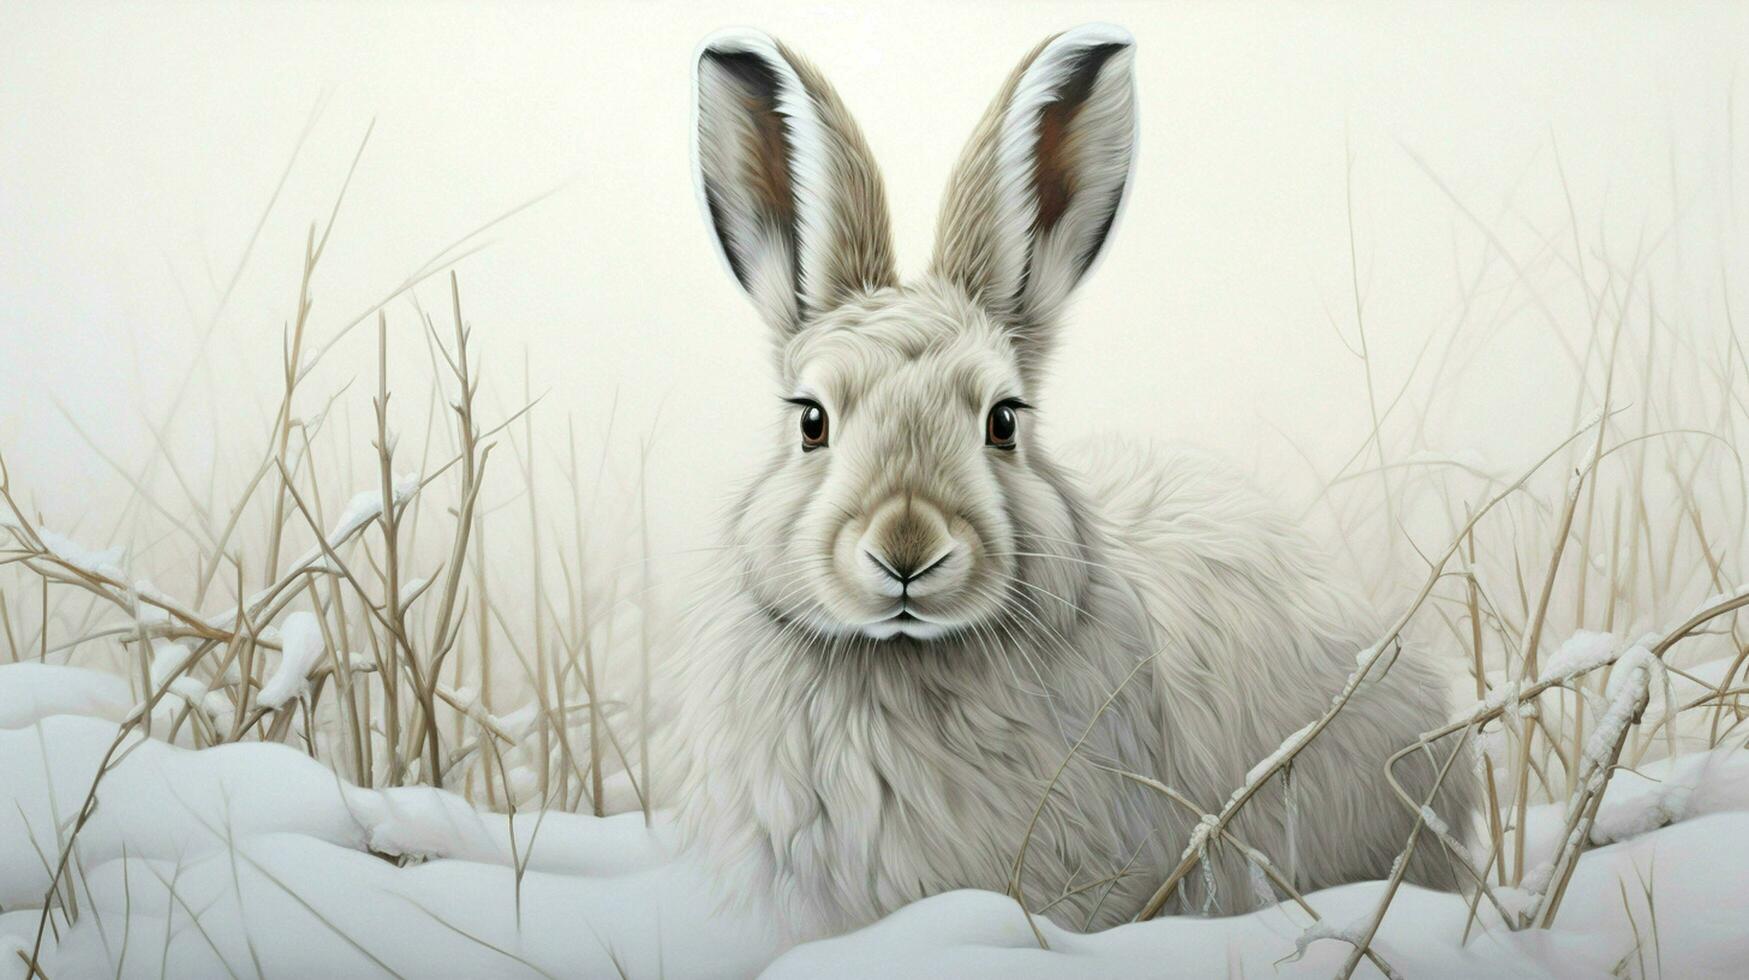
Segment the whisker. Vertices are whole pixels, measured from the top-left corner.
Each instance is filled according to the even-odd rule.
[[[1039,552],[1009,551],[1011,552],[989,552],[990,557],[1027,557],[1068,562],[1114,572],[1120,571],[1108,562],[1077,558],[1067,555]]]

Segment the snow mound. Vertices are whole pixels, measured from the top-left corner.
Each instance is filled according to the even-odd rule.
[[[0,667],[0,730],[28,727],[41,718],[59,714],[83,715],[117,721],[124,719],[132,708],[133,700],[127,681],[113,675],[81,668],[39,663],[21,662]]]
[[[1353,949],[1347,937],[1361,934],[1375,912],[1385,883],[1369,882],[1328,889],[1306,897],[1324,918],[1317,924],[1291,903],[1228,918],[1169,917],[1089,935],[1070,933],[1037,918],[1049,948],[1042,950],[1014,902],[991,892],[961,891],[930,897],[855,933],[798,947],[778,958],[763,974],[766,978],[933,976],[1001,976],[1005,980],[1182,976],[1331,977]],[[1740,847],[1720,847],[1749,833],[1749,812],[1738,809],[1692,819],[1632,840],[1590,852],[1580,861],[1554,929],[1511,932],[1492,914],[1482,914],[1477,936],[1460,945],[1466,910],[1463,898],[1410,886],[1401,888],[1372,946],[1406,977],[1607,977],[1624,957],[1632,957],[1634,927],[1646,931],[1654,915],[1642,896],[1641,881],[1653,884],[1664,976],[1739,976],[1749,937],[1741,923],[1749,905],[1739,884],[1749,872],[1749,858]],[[1558,813],[1547,807],[1538,817],[1548,839],[1558,834]],[[1731,802],[1742,806],[1747,787],[1740,783]],[[1737,765],[1732,774],[1741,781],[1749,770]]]
[[[1345,959],[1383,894],[1383,882],[1355,884],[1307,895],[1321,922],[1289,903],[1227,918],[1170,917],[1084,936],[1026,916],[1005,895],[967,890],[932,896],[857,932],[784,950],[769,916],[717,888],[703,870],[677,855],[666,823],[646,827],[639,813],[603,818],[555,812],[487,813],[452,793],[425,787],[360,789],[288,745],[248,743],[197,751],[143,738],[104,782],[77,851],[79,922],[44,943],[48,976],[252,976],[261,971],[282,976],[486,976],[848,977],[1001,975],[1006,979],[1199,975],[1329,977]],[[1719,750],[1617,772],[1592,832],[1597,847],[1580,861],[1554,929],[1510,932],[1486,905],[1469,943],[1461,943],[1467,909],[1461,897],[1404,886],[1378,932],[1374,947],[1403,976],[1598,976],[1617,968],[1654,920],[1641,883],[1653,888],[1662,967],[1667,976],[1732,975],[1749,956],[1748,879],[1749,754]],[[30,948],[58,839],[77,812],[129,702],[126,682],[89,671],[22,664],[0,667],[0,809],[0,920],[0,980],[24,975],[15,948]],[[1559,806],[1533,808],[1526,866],[1545,866],[1564,828]]]
[[[751,975],[777,953],[775,935],[762,920],[721,908],[702,872],[675,858],[667,827],[645,828],[640,814],[598,818],[559,812],[506,815],[479,812],[459,796],[424,786],[371,791],[350,785],[287,745],[237,744],[198,751],[144,739],[100,785],[97,810],[78,842],[80,920],[44,953],[49,976],[252,976],[254,956],[279,976],[534,976],[528,962],[553,975]],[[0,942],[30,946],[49,873],[39,852],[54,860],[57,828],[77,811],[118,726],[102,719],[59,715],[0,733],[0,792],[14,817],[0,822]],[[21,960],[9,953],[0,978],[23,977]],[[123,949],[118,925],[126,917],[132,938]]]

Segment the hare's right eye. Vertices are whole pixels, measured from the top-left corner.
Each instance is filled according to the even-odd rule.
[[[828,419],[824,408],[816,402],[804,399],[797,399],[793,402],[800,407],[800,423],[803,451],[809,451],[825,447],[828,443]]]

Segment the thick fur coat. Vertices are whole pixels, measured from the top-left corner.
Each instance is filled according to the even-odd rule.
[[[768,459],[733,507],[719,583],[694,612],[684,647],[677,725],[685,761],[675,791],[684,837],[720,868],[727,896],[771,903],[794,940],[851,929],[928,894],[967,886],[1010,891],[1022,842],[1030,839],[1017,885],[1029,906],[1072,928],[1100,928],[1130,919],[1176,863],[1202,813],[1214,812],[1283,739],[1325,712],[1379,627],[1298,529],[1222,464],[1197,454],[1102,442],[1061,460],[1046,451],[1033,402],[1068,299],[1107,242],[1131,177],[1136,134],[1131,39],[1120,29],[1093,24],[1050,39],[1024,59],[974,133],[949,186],[929,273],[902,285],[894,269],[879,173],[846,110],[814,68],[757,32],[726,32],[707,41],[697,61],[697,172],[703,207],[727,264],[773,330],[780,397]],[[1368,679],[1326,732],[1242,811],[1230,830],[1308,889],[1387,875],[1413,824],[1383,775],[1384,759],[1445,719],[1444,678],[1408,649]],[[1245,855],[1220,843],[1177,891],[1176,910],[1238,913],[1259,901]],[[1437,807],[1452,828],[1465,828],[1474,794],[1467,765],[1455,767]],[[1453,857],[1437,845],[1417,848],[1409,880],[1453,887]],[[1417,756],[1396,770],[1407,792],[1420,796],[1432,785],[1432,766]]]

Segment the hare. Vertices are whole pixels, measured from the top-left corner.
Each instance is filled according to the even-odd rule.
[[[1064,927],[1097,930],[1132,918],[1179,859],[1201,814],[1216,811],[1257,762],[1327,709],[1378,630],[1362,603],[1334,580],[1309,538],[1222,464],[1199,455],[1105,442],[1060,461],[1041,439],[1039,388],[1070,297],[1107,245],[1132,177],[1137,134],[1132,37],[1115,26],[1086,25],[1048,39],[1023,59],[975,130],[946,189],[931,265],[914,283],[897,279],[882,179],[858,128],[819,71],[773,38],[743,29],[709,37],[696,57],[695,179],[719,253],[771,331],[781,405],[761,469],[731,507],[721,588],[698,604],[683,650],[677,718],[686,757],[675,791],[681,837],[715,864],[730,896],[768,903],[793,941],[854,929],[922,896],[958,888],[1009,890],[1022,840],[1029,840],[1018,892]],[[1243,810],[1230,829],[1308,889],[1387,875],[1413,824],[1382,770],[1385,758],[1446,718],[1445,680],[1431,662],[1408,650],[1376,668],[1322,736]],[[1244,854],[1216,841],[1202,870],[1185,877],[1169,910],[1234,914],[1259,903]],[[1410,882],[1451,888],[1459,856],[1425,839],[1407,868]],[[1469,764],[1451,767],[1436,810],[1461,836],[1474,796]],[[1421,799],[1433,785],[1434,767],[1417,756],[1396,770],[1406,792]],[[1135,774],[1176,790],[1176,802]]]

